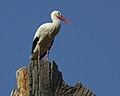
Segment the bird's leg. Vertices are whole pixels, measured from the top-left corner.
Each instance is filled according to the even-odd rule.
[[[48,61],[49,54],[49,50],[47,50],[46,53],[46,61]]]
[[[40,46],[38,44],[38,62],[39,64],[40,56]]]

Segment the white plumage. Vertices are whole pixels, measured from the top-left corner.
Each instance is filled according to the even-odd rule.
[[[31,54],[31,59],[34,60],[38,60],[36,59],[41,60],[46,54],[46,58],[48,61],[48,53],[51,47],[55,37],[58,33],[60,29],[61,25],[60,19],[61,19],[67,23],[70,24],[61,14],[59,11],[53,11],[51,14],[52,23],[46,23],[41,25],[37,30],[34,37],[33,42]]]

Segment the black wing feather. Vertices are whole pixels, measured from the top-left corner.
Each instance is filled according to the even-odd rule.
[[[54,40],[51,42],[51,44],[48,50],[50,50],[53,44]]]
[[[36,46],[38,41],[40,40],[38,39],[40,38],[36,37],[33,42],[32,47],[32,48],[31,54],[33,54],[33,52]]]

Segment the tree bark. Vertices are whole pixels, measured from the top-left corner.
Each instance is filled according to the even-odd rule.
[[[96,96],[92,91],[84,86],[80,83],[78,83],[74,86],[70,86],[64,82],[63,77],[62,79],[62,74],[58,69],[58,68],[57,64],[53,61],[54,62],[42,61],[38,62],[34,60],[35,61],[31,61],[31,64],[29,66],[21,68],[16,72],[17,84],[18,89],[13,89],[11,93],[11,96]]]

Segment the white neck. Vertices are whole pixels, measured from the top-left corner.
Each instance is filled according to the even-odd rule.
[[[52,23],[60,25],[60,22],[59,18],[54,15],[51,15]]]
[[[52,23],[53,26],[52,26],[54,29],[54,31],[50,34],[54,36],[59,32],[61,26],[61,22],[60,22],[59,18],[54,15],[51,15]]]

